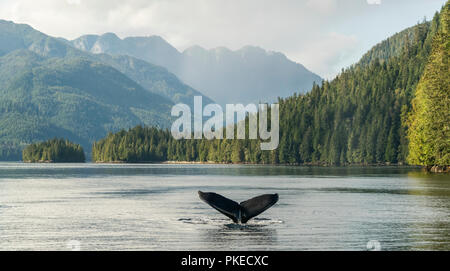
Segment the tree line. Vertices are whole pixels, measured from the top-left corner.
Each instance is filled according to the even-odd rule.
[[[344,165],[353,164],[404,164],[410,162],[417,164],[416,160],[408,160],[409,148],[408,121],[412,107],[412,100],[433,48],[433,39],[440,28],[441,20],[438,12],[431,22],[422,22],[409,30],[396,35],[393,43],[391,38],[376,46],[377,50],[389,52],[384,54],[371,52],[371,56],[341,72],[336,78],[330,81],[325,81],[320,85],[315,84],[308,94],[295,94],[290,97],[278,100],[280,111],[280,143],[278,149],[271,151],[261,151],[259,147],[260,140],[174,140],[169,131],[140,126],[109,135],[93,145],[93,161],[100,162],[120,161],[125,162],[184,161],[235,163]],[[448,98],[448,85],[444,80],[441,84],[447,92],[442,94]],[[440,148],[449,155],[448,145],[444,145]],[[448,72],[448,61],[443,69]],[[371,57],[383,54],[389,57]],[[444,114],[447,122],[448,129],[448,115]]]
[[[44,142],[30,144],[24,149],[22,154],[22,158],[24,162],[53,162],[57,163],[62,162],[85,162],[85,154],[83,149],[81,145],[72,143],[67,140],[55,138]]]
[[[449,35],[450,25],[450,9],[448,1],[442,12],[437,34],[433,38],[432,51],[423,75],[420,80],[412,104],[412,111],[409,117],[409,153],[408,162],[412,164],[422,165],[450,166],[450,76],[449,61],[450,39]]]
[[[376,164],[450,165],[449,115],[450,111],[448,65],[448,32],[449,4],[447,3],[441,12],[436,14],[431,22],[423,22],[380,43],[365,55],[360,62],[344,70],[333,80],[315,84],[310,92],[278,100],[280,111],[280,146],[272,151],[260,151],[261,140],[231,140],[227,139],[205,140],[175,140],[169,131],[156,128],[139,126],[108,135],[92,145],[92,161],[97,162],[151,162],[170,161],[271,164],[319,164],[323,165]],[[50,149],[55,147],[42,147],[49,142],[30,145],[23,154],[24,160],[35,161],[53,160]]]

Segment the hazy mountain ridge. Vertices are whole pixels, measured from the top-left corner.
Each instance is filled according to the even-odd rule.
[[[176,76],[163,67],[151,64],[143,60],[125,55],[112,56],[107,54],[97,54],[94,58],[113,67],[123,73],[136,82],[151,92],[170,99],[174,103],[184,103],[192,106],[194,96],[203,96],[204,103],[214,103],[211,99],[198,91],[180,81]]]
[[[172,69],[176,67],[179,55],[178,51],[168,43],[158,36],[142,37],[129,37],[122,40],[113,33],[106,33],[100,36],[98,35],[86,35],[69,42],[76,48],[96,54],[130,55],[147,61],[153,64]]]
[[[428,30],[431,26],[430,32],[432,34],[427,37],[431,39],[436,32],[439,26],[438,15],[437,15],[430,21],[424,21],[414,26],[405,29],[397,33],[382,41],[374,46],[367,52],[363,55],[359,61],[355,65],[365,66],[376,60],[385,61],[390,58],[399,56],[407,47],[411,47],[415,43],[416,43],[426,35],[427,35]],[[430,41],[426,43],[430,48],[425,48],[427,53],[431,51]]]
[[[71,41],[72,45],[79,49],[88,51],[95,54],[102,53],[114,55],[129,55],[165,67],[176,75],[186,83],[210,97],[221,104],[230,103],[245,103],[263,101],[275,101],[278,96],[284,97],[289,96],[296,92],[305,92],[312,88],[313,82],[320,84],[322,80],[319,76],[309,71],[302,65],[291,61],[281,53],[269,52],[259,47],[247,46],[235,51],[223,47],[207,50],[199,46],[193,46],[187,49],[182,53],[160,37],[156,36],[144,37],[129,37],[122,40],[110,32],[103,35],[87,35]]]
[[[186,103],[192,103],[193,96],[198,95],[202,95],[207,102],[212,102],[212,100],[196,90],[180,81],[177,77],[164,68],[138,59],[134,59],[130,56],[111,57],[97,54],[103,53],[99,50],[95,50],[96,54],[91,54],[73,47],[72,43],[62,38],[53,38],[42,33],[25,24],[18,24],[8,21],[0,20],[0,56],[19,49],[26,49],[46,57],[82,57],[90,59],[95,62],[101,62],[106,64],[112,66],[132,79],[143,85],[147,89],[152,92],[170,99],[175,103],[181,102]],[[93,47],[93,36],[86,36],[78,41],[78,45],[80,49]],[[118,39],[114,34],[107,34],[103,36],[108,42],[108,44],[114,44],[113,40]],[[113,49],[118,47],[112,45]]]
[[[434,170],[438,172],[446,170],[449,159],[448,143],[449,133],[448,125],[449,113],[448,89],[449,7],[447,3],[441,19],[438,12],[432,22],[419,24],[398,34],[375,46],[363,58],[361,62],[345,69],[331,81],[324,81],[321,86],[315,85],[309,93],[302,95],[294,95],[285,99],[280,99],[280,137],[278,149],[270,151],[261,151],[260,146],[261,140],[202,140],[198,141],[184,140],[174,140],[169,132],[155,129],[145,129],[137,127],[126,132],[112,134],[96,143],[93,152],[94,161],[174,161],[233,163],[332,165],[379,165],[406,164],[411,151],[415,151],[413,164],[438,165]],[[412,118],[416,129],[408,130],[408,116],[411,109],[417,115]],[[203,50],[195,46],[189,53],[197,54]],[[150,141],[151,137],[163,139]],[[159,151],[145,152],[152,149]]]
[[[17,157],[25,144],[54,137],[63,137],[82,144],[88,151],[92,142],[104,136],[110,131],[131,127],[140,124],[151,125],[165,128],[170,124],[170,108],[176,102],[192,102],[192,96],[202,94],[183,83],[166,69],[129,56],[94,55],[74,48],[63,39],[50,37],[26,25],[0,20],[0,95],[0,156]],[[205,101],[212,101],[205,97]]]
[[[114,131],[139,124],[154,125],[161,127],[166,127],[170,114],[171,101],[165,98],[151,93],[112,67],[83,58],[44,58],[29,50],[18,50],[0,58],[0,74],[2,78],[11,78],[2,83],[0,105],[0,141],[32,142],[38,140],[44,140],[55,136],[64,137],[82,144],[88,149],[93,141],[106,135],[108,131]],[[136,114],[136,110],[147,112],[147,119]]]
[[[25,24],[16,24],[10,21],[0,20],[0,56],[5,55],[13,51],[20,49],[26,49],[34,52],[42,56],[49,57],[57,57],[80,56],[86,55],[83,52],[71,47],[65,45],[64,43],[57,39],[46,35]]]

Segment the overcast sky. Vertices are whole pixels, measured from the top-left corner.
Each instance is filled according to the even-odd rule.
[[[84,34],[102,34],[106,32],[115,32],[119,37],[159,35],[181,51],[190,46],[197,45],[207,48],[223,46],[235,50],[247,45],[256,45],[269,50],[282,52],[291,59],[304,65],[321,76],[327,78],[334,76],[343,68],[357,61],[372,46],[391,35],[422,20],[425,16],[430,19],[435,12],[441,8],[446,0],[279,0],[275,1],[255,0],[95,0],[0,0],[0,18],[20,23],[25,23],[49,35],[73,39]]]

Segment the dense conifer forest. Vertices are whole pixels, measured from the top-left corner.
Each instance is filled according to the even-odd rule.
[[[449,59],[450,43],[449,31],[450,19],[449,5],[447,5],[442,13],[437,33],[433,38],[432,51],[423,75],[416,90],[415,97],[412,102],[413,108],[409,120],[409,153],[408,162],[412,164],[423,165],[428,166],[432,165],[439,166],[446,166],[450,165],[450,78]]]
[[[442,23],[448,16],[448,3],[442,10],[443,16],[437,13],[431,22],[425,21],[386,40],[377,45],[362,58],[360,62],[344,70],[334,79],[314,86],[309,93],[302,95],[294,95],[285,99],[279,99],[280,111],[280,143],[278,149],[271,151],[261,151],[259,147],[260,140],[174,140],[169,131],[140,127],[109,135],[93,145],[93,161],[100,162],[115,161],[132,162],[171,161],[185,161],[235,163],[347,165],[352,164],[404,164],[408,161],[412,164],[425,164],[437,160],[430,160],[424,163],[408,157],[410,144],[408,138],[414,138],[414,131],[408,136],[408,126],[412,108],[412,102],[417,86],[421,81],[414,108],[419,108],[418,101],[423,99],[420,89],[427,89],[434,94],[436,90],[435,83],[440,91],[439,97],[447,100],[439,103],[441,115],[439,130],[442,143],[439,148],[446,155],[448,164],[449,147],[448,116],[448,58],[442,58],[442,54],[448,54],[448,36],[442,33],[448,33],[448,23]],[[440,67],[440,75],[432,76],[432,65]],[[424,72],[426,65],[428,72]]]
[[[75,144],[63,139],[54,139],[39,143],[35,143],[27,146],[23,151],[23,162],[53,162],[57,163],[64,162],[62,163],[75,162],[85,162],[85,156],[83,148],[79,144]]]
[[[294,95],[288,98],[279,100],[280,108],[280,143],[278,149],[271,151],[261,151],[259,147],[260,140],[174,140],[168,131],[140,127],[110,135],[93,145],[93,161],[149,162],[154,161],[186,161],[234,163],[311,164],[336,165],[361,164],[405,164],[408,160],[408,119],[412,109],[412,102],[419,80],[424,89],[434,92],[434,86],[427,88],[426,84],[432,80],[429,70],[421,80],[426,65],[437,61],[429,58],[432,49],[436,59],[440,59],[441,75],[447,77],[447,81],[435,78],[434,83],[439,85],[441,96],[448,100],[448,62],[444,63],[435,47],[444,48],[433,44],[449,37],[441,33],[448,31],[448,24],[442,24],[441,16],[437,13],[431,22],[423,22],[392,37],[377,45],[362,58],[360,62],[344,70],[333,80],[324,82],[320,85],[315,85],[309,93],[302,95]],[[448,103],[441,102],[443,111],[441,127],[446,127],[440,136],[444,143],[440,148],[448,156]],[[448,3],[443,10],[443,19],[448,17]],[[422,99],[420,88],[415,101]],[[411,158],[411,164],[424,164]],[[445,51],[448,55],[448,45]]]

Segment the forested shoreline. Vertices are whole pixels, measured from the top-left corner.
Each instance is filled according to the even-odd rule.
[[[425,75],[433,73],[429,61],[431,53],[437,54],[435,47],[444,48],[437,43],[447,39],[449,9],[447,4],[439,15],[438,12],[431,22],[423,22],[392,37],[377,45],[363,57],[360,62],[343,71],[334,79],[314,86],[309,93],[302,95],[294,95],[285,99],[279,99],[280,117],[280,143],[278,149],[271,151],[260,151],[259,146],[260,140],[173,140],[169,131],[139,126],[129,130],[111,134],[93,145],[93,162],[153,162],[160,161],[272,164],[313,165],[403,165],[407,164],[427,166],[433,165],[448,166],[449,147],[445,141],[448,136],[448,125],[442,124],[444,144],[440,146],[440,151],[447,155],[440,160],[417,161],[409,158],[409,139],[415,137],[414,133],[407,133],[413,113],[413,100],[417,86],[426,84],[429,80],[423,77],[424,70],[428,70]],[[448,78],[434,77],[434,82],[442,80],[440,89],[432,89],[443,93],[439,94],[448,100]],[[448,120],[448,113],[444,112],[443,121]],[[446,62],[443,71],[448,71],[448,62]],[[440,38],[435,38],[437,32]]]
[[[75,144],[63,139],[56,139],[56,138],[44,142],[34,143],[27,146],[23,151],[23,161],[29,163],[68,163],[75,162],[84,163],[86,159],[85,158],[84,150],[79,144]]]
[[[263,152],[260,148],[261,139],[231,140],[227,139],[175,140],[169,131],[154,127],[140,126],[110,134],[92,145],[92,161],[99,163],[142,163],[161,162],[184,163],[216,163],[337,166],[358,165],[418,165],[430,168],[437,167],[436,171],[447,171],[450,163],[450,107],[448,51],[449,45],[449,2],[430,22],[425,21],[403,31],[379,43],[363,56],[359,62],[342,71],[335,79],[314,85],[310,92],[277,100],[280,110],[279,145],[277,149]],[[46,142],[28,145],[23,152],[23,161],[34,162],[68,162],[86,160],[81,146],[66,141],[54,139]],[[4,147],[4,156],[14,158],[19,155]]]

